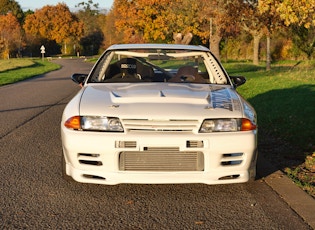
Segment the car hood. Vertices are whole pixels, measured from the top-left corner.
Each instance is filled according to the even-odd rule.
[[[172,117],[176,118],[185,117],[209,117],[213,118],[228,117],[242,117],[242,103],[243,99],[230,86],[222,85],[192,84],[160,83],[115,83],[113,84],[95,84],[88,86],[83,90],[80,103],[80,115],[111,116],[138,118],[142,117],[147,118],[159,118],[162,116],[166,116],[171,119]]]

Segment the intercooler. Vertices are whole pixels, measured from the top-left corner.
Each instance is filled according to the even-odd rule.
[[[147,147],[142,151],[124,151],[120,153],[119,162],[119,169],[122,171],[204,171],[204,157],[202,152],[198,151],[181,151],[176,147]]]

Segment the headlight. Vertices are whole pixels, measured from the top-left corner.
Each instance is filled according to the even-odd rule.
[[[199,133],[221,132],[227,132],[244,131],[256,130],[256,125],[251,122],[250,120],[246,119],[235,119],[231,118],[233,119],[210,119],[204,120],[200,128]]]
[[[123,132],[124,131],[121,123],[119,119],[120,118],[112,117],[92,116],[75,116],[70,118],[64,123],[67,128],[79,130],[79,129],[83,130],[98,131],[119,132]]]

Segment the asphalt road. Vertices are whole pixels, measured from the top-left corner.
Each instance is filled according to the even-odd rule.
[[[29,80],[14,84],[0,87],[0,178],[0,229],[287,229],[311,229],[273,189],[260,179],[251,184],[218,185],[210,186],[199,184],[169,185],[123,185],[109,186],[66,182],[61,176],[61,159],[60,122],[62,112],[66,104],[79,89],[70,79],[70,75],[75,72],[87,73],[92,65],[81,60],[71,59],[65,60],[54,60],[63,65],[62,69]]]

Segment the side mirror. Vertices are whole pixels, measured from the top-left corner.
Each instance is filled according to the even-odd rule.
[[[230,80],[231,79],[234,86],[235,87],[241,86],[241,85],[245,84],[246,80],[247,79],[243,76],[230,76]]]
[[[71,78],[75,83],[79,84],[83,84],[85,80],[88,75],[89,74],[82,74],[76,73],[72,75]]]

